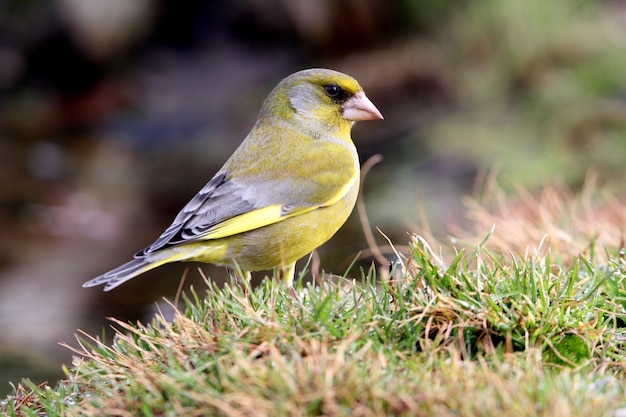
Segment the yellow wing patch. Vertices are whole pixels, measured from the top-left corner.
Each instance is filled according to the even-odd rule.
[[[295,208],[286,214],[283,213],[283,206],[279,205],[272,205],[266,207],[248,212],[229,219],[222,222],[213,227],[206,235],[201,238],[204,240],[217,239],[231,236],[273,224],[294,216],[300,215],[311,211],[317,209],[317,206]]]
[[[289,218],[307,213],[322,207],[333,205],[343,198],[359,176],[355,176],[331,198],[323,204],[315,206],[294,207],[285,213],[283,205],[276,204],[251,211],[226,220],[219,223],[209,230],[208,233],[201,238],[203,240],[208,240],[224,238],[273,224]]]

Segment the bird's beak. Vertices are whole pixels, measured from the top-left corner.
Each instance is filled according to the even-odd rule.
[[[343,114],[344,118],[353,121],[378,120],[383,118],[382,114],[368,98],[363,91],[357,93],[343,104]]]

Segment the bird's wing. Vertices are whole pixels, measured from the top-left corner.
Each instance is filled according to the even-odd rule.
[[[192,241],[216,239],[234,235],[276,223],[289,218],[338,202],[358,180],[358,176],[338,187],[329,186],[325,183],[316,182],[313,177],[309,180],[299,180],[297,190],[293,186],[293,182],[288,178],[271,180],[248,178],[243,181],[230,179],[223,173],[217,173],[187,204],[179,213],[171,224],[154,243],[137,253],[135,257],[140,258],[161,249]]]

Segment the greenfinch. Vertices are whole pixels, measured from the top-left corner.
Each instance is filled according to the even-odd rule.
[[[214,177],[185,205],[168,228],[153,243],[137,253],[131,261],[85,283],[83,287],[106,284],[104,290],[108,291],[141,274],[167,263],[182,261],[196,261],[239,268],[249,280],[251,271],[278,268],[284,284],[292,290],[295,262],[330,239],[344,223],[354,208],[359,188],[360,172],[358,154],[349,134],[355,121],[383,119],[382,114],[367,97],[357,81],[348,75],[328,69],[309,69],[294,73],[279,82],[264,101],[256,122],[245,139]]]

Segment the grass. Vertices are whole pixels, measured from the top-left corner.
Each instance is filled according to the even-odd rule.
[[[493,180],[487,180],[481,196],[467,204],[472,227],[455,231],[455,244],[433,252],[434,238],[425,230],[402,249],[393,271],[361,271],[357,280],[325,275],[315,286],[298,283],[299,302],[270,278],[254,289],[231,284],[221,288],[207,280],[207,288],[199,292],[190,288],[174,306],[173,319],[158,314],[150,324],[126,323],[112,319],[113,341],[109,344],[83,333],[71,348],[76,354],[73,365],[66,369],[67,378],[53,386],[22,381],[10,396],[0,402],[0,414],[11,416],[199,416],[212,415],[245,416],[343,415],[366,416],[626,416],[626,254],[623,235],[624,200],[597,186],[597,177],[590,175],[580,194],[561,187],[548,187],[536,195],[520,188],[515,196],[506,195]],[[374,247],[370,250],[384,263],[383,251]],[[358,210],[365,222],[366,217],[361,203]]]
[[[626,261],[619,250],[607,250],[606,260],[599,265],[592,256],[570,259],[566,266],[551,249],[534,256],[499,255],[484,248],[488,238],[472,250],[462,250],[445,262],[417,235],[410,242],[410,252],[395,282],[377,278],[373,271],[363,271],[359,281],[329,276],[315,286],[299,286],[300,303],[270,278],[254,290],[233,285],[220,288],[210,283],[204,295],[190,289],[170,322],[160,315],[147,325],[113,321],[116,335],[110,346],[91,336],[82,335],[74,348],[77,356],[65,379],[54,386],[22,381],[11,396],[0,402],[0,412],[10,416],[201,416],[210,415],[443,416],[621,416],[626,411],[626,309]]]

